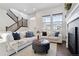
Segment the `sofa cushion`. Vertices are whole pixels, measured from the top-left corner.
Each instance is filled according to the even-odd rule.
[[[42,32],[42,36],[47,36],[47,32]]]
[[[15,41],[9,42],[11,48],[12,46],[13,49],[17,49],[17,48],[19,44],[17,43],[20,41],[16,40],[18,41],[13,40]]]
[[[24,44],[26,44],[30,42],[27,38],[22,38],[24,39],[19,40],[19,44],[20,46]]]
[[[1,36],[2,38],[8,41],[13,41],[14,39],[12,35],[12,32],[8,32],[10,33],[3,33]]]
[[[33,32],[28,31],[27,33],[26,31],[26,37],[33,37],[34,36]]]
[[[26,32],[20,32],[20,38],[22,39],[26,37]]]
[[[59,32],[55,32],[55,37],[58,37],[59,36]]]
[[[19,40],[20,38],[20,34],[16,32],[14,32],[13,34],[12,32],[14,39],[15,40]]]

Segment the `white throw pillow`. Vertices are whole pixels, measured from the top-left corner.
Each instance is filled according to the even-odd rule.
[[[12,35],[12,32],[8,33],[3,33],[1,36],[2,38],[9,41],[13,41],[14,39]]]

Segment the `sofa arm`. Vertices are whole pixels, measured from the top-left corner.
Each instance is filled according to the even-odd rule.
[[[0,56],[7,56],[8,55],[7,51],[7,47],[6,40],[0,39]]]
[[[60,43],[62,43],[62,35],[60,33],[58,37]]]
[[[18,50],[19,44],[19,40],[14,41],[16,40],[12,41],[14,42],[7,42],[8,48],[8,50],[11,49],[15,51],[16,53]]]

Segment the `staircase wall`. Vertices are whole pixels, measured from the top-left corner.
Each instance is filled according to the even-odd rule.
[[[15,32],[24,32],[30,30],[26,27],[22,27]]]
[[[6,15],[7,11],[3,9],[0,9],[0,32],[5,32],[6,30],[6,26],[9,26],[15,23],[11,18]]]

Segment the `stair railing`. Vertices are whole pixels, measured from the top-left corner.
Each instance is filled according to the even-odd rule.
[[[18,17],[9,9],[7,13],[7,14],[13,21],[18,22]]]
[[[22,28],[22,20],[19,21],[9,26],[6,26],[6,31],[10,31],[14,32],[17,31],[21,26]]]

